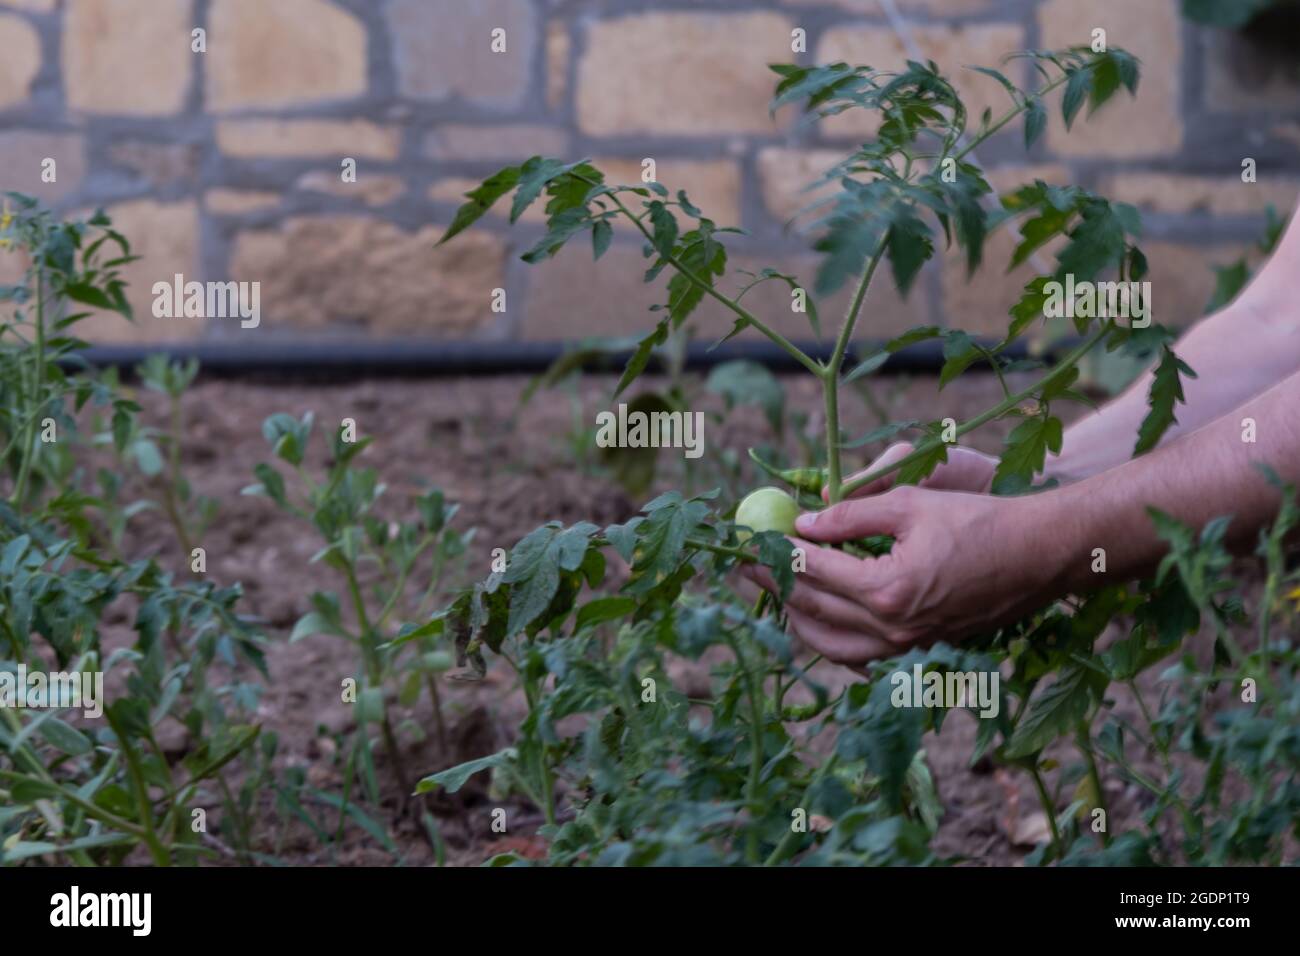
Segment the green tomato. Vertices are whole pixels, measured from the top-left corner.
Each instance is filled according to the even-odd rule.
[[[795,534],[794,522],[801,510],[796,500],[783,490],[773,487],[763,487],[752,492],[740,503],[735,516],[736,525],[745,525],[754,532],[776,531],[786,534]],[[742,543],[752,537],[750,531],[740,530],[736,535]]]

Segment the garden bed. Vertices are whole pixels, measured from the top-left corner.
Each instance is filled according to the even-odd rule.
[[[264,727],[281,738],[277,766],[302,766],[310,783],[327,792],[341,789],[340,741],[354,728],[352,707],[340,703],[339,680],[355,669],[355,649],[327,635],[287,642],[296,621],[309,610],[308,598],[333,572],[310,560],[317,547],[302,525],[261,497],[240,495],[267,452],[260,423],[273,412],[314,413],[320,423],[355,418],[361,435],[375,439],[360,463],[379,469],[389,505],[399,512],[408,495],[436,485],[461,506],[457,526],[477,529],[455,584],[466,584],[485,576],[493,548],[507,548],[545,520],[619,522],[635,514],[640,504],[597,468],[579,468],[566,442],[575,418],[572,397],[545,391],[520,404],[527,379],[519,378],[365,381],[339,385],[208,380],[199,382],[184,396],[183,466],[198,492],[222,503],[217,521],[203,537],[210,576],[222,585],[240,582],[246,591],[245,610],[261,619],[271,641],[267,656],[270,680],[258,711]],[[1026,781],[983,761],[969,767],[975,722],[955,716],[940,735],[926,737],[925,749],[947,811],[934,844],[936,853],[986,865],[1015,863],[1046,837],[1045,820]],[[427,703],[399,711],[399,738],[411,771],[423,775],[509,746],[527,707],[510,673],[495,660],[482,683],[444,681],[450,752],[438,747]],[[525,802],[507,802],[508,833],[493,834],[486,778],[474,778],[460,793],[429,798],[451,863],[474,864],[506,849],[529,855],[542,849],[531,837],[543,818]],[[261,852],[287,863],[389,865],[395,857],[361,828],[350,824],[336,848],[325,846],[302,823],[281,819],[268,792],[260,797]],[[933,380],[880,380],[871,388],[894,417],[961,419],[997,398],[998,385],[992,377],[967,376],[936,396]],[[431,863],[433,852],[379,751],[383,806],[368,812],[390,830],[403,862]],[[130,552],[150,556],[177,574],[187,573],[170,526],[154,511],[133,518],[128,533]],[[771,437],[760,413],[743,408],[729,418],[726,429],[705,431],[711,455],[725,447],[739,452]],[[1143,805],[1138,788],[1113,781],[1108,786],[1114,825],[1132,826]],[[613,380],[591,376],[576,391],[587,423],[607,404]],[[815,383],[797,378],[785,382],[789,411],[817,415],[820,397]],[[865,404],[856,403],[844,410],[849,433],[866,432],[878,422]],[[823,662],[815,672],[832,689],[856,678],[851,672]],[[161,425],[164,410],[154,393],[140,389],[145,421]],[[996,430],[980,433],[975,444],[995,452],[1000,437]],[[123,643],[135,637],[125,610],[116,625]],[[676,675],[685,687],[698,676],[688,666]],[[1122,713],[1132,706],[1121,690],[1117,704]],[[662,475],[660,483],[670,486],[677,475]]]

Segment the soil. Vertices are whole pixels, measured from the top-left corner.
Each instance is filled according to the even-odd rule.
[[[493,548],[509,548],[524,534],[548,520],[610,523],[628,519],[652,493],[634,499],[592,462],[580,463],[572,438],[575,415],[590,428],[597,410],[609,407],[612,379],[588,376],[571,390],[543,391],[520,403],[528,379],[521,377],[371,381],[336,383],[201,380],[184,397],[183,467],[196,492],[220,502],[218,520],[202,535],[210,578],[220,584],[243,583],[247,611],[262,619],[271,641],[267,660],[271,677],[258,712],[264,728],[279,735],[278,769],[302,767],[312,785],[337,793],[342,778],[339,745],[352,731],[352,707],[340,703],[340,680],[357,670],[355,649],[326,635],[289,643],[287,637],[315,590],[342,590],[332,570],[310,560],[320,545],[312,529],[260,497],[241,495],[258,463],[272,459],[260,425],[271,413],[312,414],[323,424],[354,418],[360,434],[374,439],[360,460],[379,471],[392,517],[410,517],[409,495],[436,486],[461,507],[455,525],[476,530],[456,585],[487,576]],[[1044,835],[1045,821],[1028,780],[983,765],[968,767],[975,722],[954,718],[924,745],[946,809],[935,852],[980,864],[1017,864]],[[509,675],[490,661],[487,679],[479,683],[441,682],[449,747],[439,747],[427,696],[413,709],[393,705],[406,771],[414,779],[507,746],[525,709]],[[331,848],[300,822],[280,819],[270,793],[259,794],[259,848],[266,858],[297,865],[424,865],[435,858],[379,746],[375,751],[384,800],[369,811],[388,829],[401,853],[397,858],[355,825]],[[545,852],[533,833],[542,820],[531,806],[507,802],[511,836],[491,833],[493,802],[477,777],[458,794],[429,801],[451,864],[476,864],[507,848],[530,856]],[[885,379],[873,385],[874,403],[892,418],[967,417],[1001,397],[994,378],[973,374],[937,393],[934,380]],[[144,511],[128,527],[128,554],[153,557],[178,574],[189,572],[176,536],[158,514]],[[773,439],[761,412],[742,407],[731,414],[721,432],[707,432],[706,462]],[[820,395],[812,381],[785,379],[787,415],[804,415],[807,434],[820,431]],[[1144,798],[1135,788],[1110,780],[1107,785],[1113,827],[1136,823]],[[850,399],[842,414],[851,433],[865,433],[881,421],[866,403]],[[146,422],[164,428],[166,415],[158,395],[139,389]],[[853,680],[852,673],[823,662],[814,673],[827,685]],[[973,444],[995,452],[1005,431],[1000,425],[976,435]],[[689,474],[697,492],[718,482],[714,474]],[[119,642],[132,639],[126,613],[115,624]],[[681,475],[667,474],[656,485],[681,487]],[[312,464],[319,467],[322,442],[317,434]],[[1116,708],[1131,713],[1131,702],[1119,693]],[[876,448],[856,451],[865,465]],[[1077,759],[1064,747],[1062,765]],[[221,815],[214,795],[208,813]]]

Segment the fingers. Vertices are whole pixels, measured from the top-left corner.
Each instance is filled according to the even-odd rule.
[[[890,657],[900,653],[900,648],[884,640],[840,630],[796,609],[788,607],[787,612],[790,623],[798,637],[807,645],[834,663],[850,666],[861,666],[871,661]]]
[[[957,446],[948,449],[947,461],[939,465],[919,486],[930,489],[986,493],[990,490],[998,462],[995,458],[969,448]]]
[[[988,493],[997,467],[997,459],[970,448],[954,446],[947,449],[947,460],[939,464],[931,474],[919,483],[920,487],[936,490],[946,490]],[[899,462],[915,449],[911,443],[897,443],[892,445],[867,468],[850,476],[845,480],[846,484]],[[848,495],[849,499],[878,495],[895,485],[896,472],[891,472],[853,491]],[[823,501],[829,501],[828,489],[823,489],[822,495]]]
[[[916,505],[917,488],[901,486],[878,496],[863,498],[852,498],[832,506],[820,512],[812,512],[800,515],[796,521],[796,528],[800,535],[813,541],[833,543],[856,540],[870,535],[885,534],[900,536],[910,520],[911,511]]]
[[[868,467],[851,475],[845,480],[846,484],[872,473],[882,468],[892,465],[903,458],[913,450],[911,443],[895,443],[888,448]],[[865,497],[878,494],[893,486],[896,472],[891,472],[853,491],[848,497],[853,498]],[[823,500],[829,502],[828,489],[823,489],[822,496]]]
[[[854,599],[820,587],[800,574],[795,586],[784,602],[787,609],[796,609],[810,617],[841,629],[875,638],[887,638],[890,629],[861,600],[861,594]],[[774,593],[778,593],[778,588],[768,569],[760,567],[747,570],[746,575]]]
[[[899,654],[903,649],[874,638],[852,633],[843,634],[836,641],[828,638],[836,632],[832,627],[817,625],[815,619],[787,604],[786,613],[791,628],[796,638],[813,651],[820,654],[830,662],[847,666],[866,677],[870,676],[869,672],[854,662],[865,654],[878,653],[881,658]],[[752,602],[764,589],[751,579],[752,575],[747,573],[742,578],[737,588],[745,602]],[[802,628],[795,623],[796,617],[803,622]],[[811,635],[811,640],[804,638],[805,634]],[[849,659],[840,659],[846,655]]]

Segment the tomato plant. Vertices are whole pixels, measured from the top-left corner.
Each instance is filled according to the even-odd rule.
[[[413,498],[414,521],[390,521],[377,513],[385,488],[374,469],[357,467],[354,461],[372,440],[349,435],[347,425],[334,431],[325,475],[318,481],[308,471],[307,455],[315,418],[309,413],[298,420],[282,412],[266,419],[262,431],[281,465],[288,468],[298,487],[294,490],[277,467],[263,462],[254,469],[259,482],[246,488],[244,493],[264,495],[285,511],[310,524],[325,545],[312,557],[338,572],[345,587],[345,600],[334,591],[317,591],[310,596],[311,610],[296,623],[289,642],[313,635],[328,635],[351,642],[358,649],[360,667],[340,696],[354,705],[358,728],[348,761],[347,782],[358,774],[372,803],[380,799],[369,728],[378,727],[391,765],[405,793],[412,790],[387,702],[393,696],[405,707],[414,707],[427,690],[438,738],[444,753],[448,746],[438,677],[452,668],[453,656],[441,646],[443,623],[436,618],[420,626],[409,622],[428,617],[428,609],[446,565],[460,557],[474,532],[462,533],[450,525],[459,508],[446,502],[443,493],[435,488]],[[412,584],[418,584],[419,603],[408,593]],[[418,724],[410,724],[410,732],[422,733]]]
[[[488,771],[543,809],[551,863],[941,863],[929,847],[943,814],[922,744],[927,733],[940,733],[950,710],[970,710],[977,724],[973,756],[1028,775],[1051,828],[1032,861],[1135,863],[1280,859],[1300,805],[1288,780],[1300,757],[1289,722],[1300,699],[1293,648],[1274,641],[1247,653],[1230,636],[1242,613],[1242,601],[1228,597],[1222,521],[1198,532],[1156,514],[1171,554],[1153,579],[1061,602],[955,647],[942,643],[873,665],[867,678],[833,691],[790,643],[781,609],[745,608],[729,584],[739,563],[765,564],[786,596],[798,573],[791,543],[781,532],[791,509],[765,489],[736,509],[712,494],[665,492],[620,525],[545,524],[514,545],[507,566],[460,595],[441,615],[463,665],[482,674],[492,653],[517,673],[529,707],[512,747],[424,778],[418,789],[460,789],[477,772]],[[1047,127],[1046,97],[1059,89],[1065,125],[1139,85],[1139,64],[1122,49],[1021,52],[1041,83],[1024,91],[999,70],[979,68],[1005,88],[1011,106],[975,120],[935,64],[911,62],[897,74],[848,65],[778,66],[774,111],[799,103],[812,121],[857,108],[878,114],[878,134],[817,181],[833,193],[809,213],[820,266],[811,284],[770,269],[754,277],[824,297],[851,283],[853,295],[827,360],[814,359],[758,314],[724,289],[730,244],[741,230],[716,224],[685,195],[656,182],[611,184],[593,163],[536,156],[498,171],[470,192],[441,241],[450,241],[511,193],[510,221],[544,201],[548,230],[522,258],[538,264],[587,233],[597,260],[626,227],[643,247],[649,283],[670,275],[652,330],[641,338],[614,391],[618,397],[645,371],[652,355],[681,332],[706,297],[720,303],[735,320],[722,341],[748,328],[768,337],[822,386],[825,428],[817,468],[784,470],[752,452],[757,467],[789,484],[807,507],[822,488],[831,504],[884,475],[913,484],[931,473],[962,438],[996,420],[1015,419],[993,479],[994,494],[1030,493],[1050,451],[1060,450],[1060,405],[1088,399],[1076,388],[1081,360],[1099,350],[1155,362],[1155,381],[1133,454],[1149,451],[1172,422],[1186,369],[1162,327],[1134,328],[1110,318],[1074,318],[1077,341],[1021,389],[1008,385],[1006,351],[1042,317],[1052,279],[1144,278],[1138,211],[1083,188],[1032,182],[996,197],[972,151],[1018,121],[1028,148]],[[1014,267],[1055,240],[1057,270],[1030,280],[1011,309],[1005,337],[989,348],[958,328],[917,327],[851,365],[849,355],[867,294],[883,267],[904,295],[943,242],[978,270],[992,232],[1015,227]],[[942,342],[941,388],[979,361],[992,365],[1004,390],[1001,400],[962,423],[891,422],[859,442],[848,442],[839,422],[841,394],[903,348],[928,339]],[[889,674],[915,669],[928,675],[980,672],[1004,675],[996,705],[977,716],[971,702],[920,708],[894,706]],[[1267,672],[1274,683],[1268,704],[1224,718],[1207,715],[1206,688]],[[1087,825],[1106,809],[1105,772],[1148,791],[1152,807],[1131,830]],[[912,452],[869,475],[846,481],[843,450],[908,432],[915,434]],[[1261,546],[1272,583],[1261,607],[1266,634],[1289,576],[1278,547],[1297,517],[1289,506]],[[1213,675],[1200,674],[1184,641],[1204,624],[1214,628],[1219,656]],[[687,692],[674,677],[682,660],[709,663],[710,692]],[[1112,691],[1120,686],[1137,695],[1145,720],[1139,727],[1113,713]],[[1250,816],[1222,799],[1231,774],[1257,794]],[[1159,709],[1148,709],[1138,676],[1165,663]],[[1199,794],[1172,760],[1174,753],[1210,767]],[[1098,640],[1112,621],[1128,621],[1128,636],[1102,650]],[[1155,777],[1133,765],[1135,748],[1157,757],[1164,772]],[[864,561],[891,546],[881,538],[857,544]],[[1058,740],[1072,744],[1078,760],[1058,769]],[[1266,767],[1265,751],[1285,765]]]
[[[118,269],[133,258],[129,243],[101,212],[84,222],[60,222],[27,196],[7,194],[0,243],[28,261],[22,282],[0,289],[6,314],[0,329],[0,478],[6,493],[0,503],[0,669],[7,678],[30,672],[95,675],[126,688],[103,706],[103,721],[81,720],[72,706],[0,707],[0,861],[58,859],[86,865],[120,862],[138,848],[156,863],[189,862],[215,852],[192,823],[199,804],[225,798],[234,818],[247,806],[230,792],[225,776],[236,766],[263,762],[277,744],[254,724],[265,638],[238,611],[240,588],[180,579],[151,560],[124,559],[119,548],[122,516],[141,509],[118,501],[119,484],[101,469],[98,486],[86,481],[78,454],[106,442],[119,457],[136,448],[139,461],[153,463],[136,419],[140,408],[108,379],[75,367],[74,354],[86,344],[74,336],[83,305],[131,316]],[[133,611],[135,642],[110,651],[103,644],[111,605],[124,605]],[[79,427],[78,413],[90,409],[112,421],[103,436]],[[182,740],[178,755],[168,756],[159,739]]]

